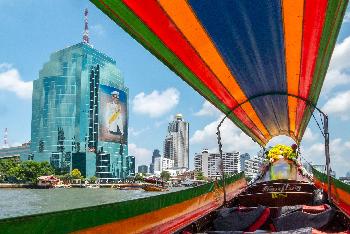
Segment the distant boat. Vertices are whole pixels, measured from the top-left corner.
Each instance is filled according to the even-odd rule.
[[[52,188],[59,183],[60,180],[56,177],[52,175],[48,176],[42,176],[38,177],[38,181],[37,186],[39,188]]]

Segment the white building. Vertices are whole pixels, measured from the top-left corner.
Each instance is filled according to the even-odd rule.
[[[174,120],[169,124],[168,129],[168,133],[165,139],[164,144],[164,157],[174,160],[174,168],[189,168],[189,126],[188,122],[185,122],[181,114],[177,114]]]
[[[174,166],[174,160],[163,157],[156,157],[154,161],[154,173],[159,172],[160,172],[167,169],[175,167]]]
[[[215,178],[219,178],[222,176],[221,173],[220,164],[221,166],[221,161],[220,154],[216,153],[211,153],[210,154],[208,150],[203,150],[201,154],[196,154],[194,159],[195,169],[197,171],[202,171],[204,176],[206,177]],[[223,160],[224,172],[229,174],[233,174],[238,173],[241,171],[240,164],[240,159],[239,152],[229,152],[227,153],[223,153]]]
[[[265,157],[262,151],[260,151],[257,156],[254,157],[250,159],[245,161],[245,168],[244,170],[245,176],[252,178],[259,174],[261,169],[261,164],[262,166]]]

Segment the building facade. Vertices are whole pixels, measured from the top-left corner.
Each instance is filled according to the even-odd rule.
[[[189,168],[189,123],[184,120],[181,114],[177,114],[174,120],[170,123],[169,123],[167,136],[165,137],[164,144],[164,157],[174,160],[174,168]]]
[[[149,168],[149,172],[152,174],[154,173],[154,169],[155,159],[161,157],[160,152],[158,149],[156,149],[153,151],[152,158],[152,163],[151,163]]]
[[[265,158],[264,155],[265,154],[261,151],[260,151],[257,156],[254,157],[245,161],[245,167],[244,171],[245,175],[246,176],[250,178],[256,177],[261,171],[261,167]]]
[[[21,145],[22,146],[0,148],[0,158],[5,158],[18,157],[21,161],[30,160],[31,160],[31,154],[30,147],[30,143],[25,143]]]
[[[245,161],[250,159],[250,155],[247,153],[243,153],[245,154],[241,154],[240,157],[240,165],[241,171],[245,171]]]
[[[148,166],[146,165],[141,165],[139,166],[138,167],[138,173],[147,174],[148,172]]]
[[[162,157],[155,157],[154,170],[153,174],[154,173],[162,172],[164,170],[169,169],[174,167],[174,160],[168,158]]]
[[[135,176],[135,156],[127,156],[126,159],[126,176],[132,177]]]
[[[57,169],[68,172],[76,168],[80,170],[83,176],[90,177],[94,175],[100,178],[126,178],[126,157],[128,153],[127,141],[128,133],[128,90],[114,60],[106,55],[93,48],[89,43],[82,42],[51,54],[50,59],[43,67],[39,73],[39,77],[33,83],[31,137],[32,141],[31,150],[34,161],[48,161]]]
[[[201,154],[195,154],[194,163],[195,171],[201,171],[205,177],[214,178],[221,178],[222,177],[220,166],[223,165],[224,173],[233,174],[239,173],[241,171],[240,164],[240,159],[239,152],[231,152],[223,153],[221,161],[220,153],[211,153],[207,150],[203,150]]]

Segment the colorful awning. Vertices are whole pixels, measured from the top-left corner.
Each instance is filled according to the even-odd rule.
[[[305,103],[305,99],[316,105],[331,56],[346,8],[348,0],[212,0],[140,0],[90,0],[99,8],[127,32],[204,97],[224,113],[229,115],[230,119],[247,134],[260,144],[265,145],[273,136],[288,135],[299,143],[312,114],[313,106]]]

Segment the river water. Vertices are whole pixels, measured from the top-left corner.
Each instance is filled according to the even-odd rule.
[[[98,188],[94,189],[86,188],[75,188],[65,189],[59,188],[61,189],[0,189],[0,219],[5,218],[19,216],[63,210],[97,205],[127,200],[135,199],[162,194],[166,192],[146,192],[142,190],[120,190],[108,188]],[[167,192],[177,191],[184,188],[174,188]]]

